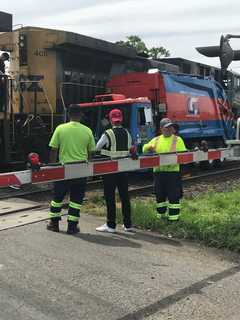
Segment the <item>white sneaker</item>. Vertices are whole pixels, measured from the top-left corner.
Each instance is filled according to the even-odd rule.
[[[134,232],[134,229],[131,227],[128,228],[123,225],[123,228],[125,232]]]
[[[96,231],[103,232],[115,233],[117,231],[113,228],[108,227],[106,223],[104,224],[103,225],[96,228]]]

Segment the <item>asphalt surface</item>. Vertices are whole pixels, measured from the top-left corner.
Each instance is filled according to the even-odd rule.
[[[104,221],[99,218],[83,215],[81,219],[81,234],[74,236],[66,235],[66,222],[64,217],[61,227],[63,231],[59,233],[54,233],[46,230],[46,221],[36,223],[6,230],[0,231],[0,320],[66,320],[70,319],[111,320],[158,320],[169,319],[174,320],[217,319],[240,320],[239,296],[240,292],[240,266],[238,262],[238,257],[217,250],[209,249],[196,245],[165,238],[153,233],[138,231],[134,234],[128,234],[123,232],[119,226],[119,233],[113,235],[109,234],[96,233],[94,228]]]

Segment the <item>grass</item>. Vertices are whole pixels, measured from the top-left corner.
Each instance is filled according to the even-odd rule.
[[[105,216],[106,214],[105,202],[102,194],[96,193],[92,193],[90,199],[89,197],[88,201],[84,202],[84,212],[98,216]]]
[[[232,250],[240,251],[240,188],[236,190],[224,193],[215,193],[212,191],[195,199],[183,200],[182,205],[181,216],[179,221],[171,224],[167,221],[158,219],[156,215],[154,199],[148,198],[140,198],[132,201],[132,219],[135,226],[140,228],[159,232],[166,235],[170,234],[174,237],[193,240],[201,242],[209,246],[213,246],[219,248],[226,248]],[[103,197],[96,195],[88,205],[87,212],[102,216],[106,215],[106,210]],[[118,207],[117,217],[118,223],[122,223],[122,218]]]
[[[182,207],[180,222],[168,224],[170,223],[168,221],[160,220],[155,216],[155,203],[153,200],[139,201],[133,203],[133,220],[136,226],[143,228],[161,232],[163,234],[170,234],[175,237],[200,241],[206,245],[240,251],[240,206],[239,204],[240,190],[234,190],[236,191],[225,193],[219,193],[217,194],[213,192],[193,200],[182,200]]]

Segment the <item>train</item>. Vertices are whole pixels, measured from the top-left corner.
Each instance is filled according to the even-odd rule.
[[[132,123],[132,133],[134,141],[140,145],[158,132],[159,119],[164,116],[170,116],[179,126],[179,133],[186,141],[190,149],[206,139],[211,147],[223,146],[225,140],[234,136],[234,120],[240,109],[239,99],[233,104],[227,90],[217,83],[212,75],[198,74],[203,68],[183,70],[181,64],[170,60],[160,59],[155,60],[139,56],[135,50],[102,40],[71,32],[33,27],[22,27],[13,31],[0,33],[0,50],[10,53],[10,62],[7,75],[0,75],[0,153],[0,171],[23,168],[29,152],[38,152],[43,163],[48,161],[48,141],[57,125],[67,120],[67,108],[71,104],[101,103],[110,98],[105,94],[111,90],[115,105],[118,105],[117,96],[123,101],[129,99],[125,113],[128,124]],[[84,109],[85,122],[93,128],[96,141],[104,128],[99,122],[111,105],[111,100],[109,105],[101,108],[101,113],[97,112],[97,107],[92,114],[89,106]],[[239,88],[239,75],[228,72],[230,75]],[[139,111],[135,113],[135,119],[131,113],[134,108],[129,106],[134,104],[139,106]],[[185,60],[185,65],[189,63],[197,67],[197,63]],[[208,66],[217,75],[217,68]],[[158,70],[151,74],[148,70]],[[140,86],[136,90],[137,82]]]

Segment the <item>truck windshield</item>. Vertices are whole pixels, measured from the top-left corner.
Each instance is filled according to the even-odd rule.
[[[131,106],[131,104],[115,104],[113,105],[103,105],[91,107],[88,107],[82,108],[82,123],[91,128],[94,134],[96,140],[99,139],[103,132],[107,129],[111,127],[108,115],[111,110],[116,108],[121,110],[123,114],[123,126],[129,129],[130,129]]]

